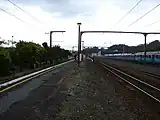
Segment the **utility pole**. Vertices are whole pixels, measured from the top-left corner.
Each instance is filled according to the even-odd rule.
[[[81,47],[81,33],[80,29],[81,23],[77,23],[78,27],[78,67],[80,64],[80,59]]]

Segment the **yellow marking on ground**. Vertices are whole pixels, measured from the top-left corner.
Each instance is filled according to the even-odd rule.
[[[26,79],[28,80],[24,80],[15,84],[12,85],[2,90],[0,90],[0,93],[2,93],[8,90],[21,84],[30,80],[31,79]]]
[[[52,67],[56,67],[55,68],[52,68],[46,71],[36,75],[30,78],[23,80],[8,87],[1,90],[0,89],[0,94],[7,91],[8,90],[17,86],[30,80],[37,77],[38,76],[39,76],[46,73],[47,71],[48,73],[51,69],[55,69],[57,67],[58,67],[65,64],[73,61],[74,60],[72,60],[65,62],[54,66]],[[61,80],[61,82],[62,82],[62,81]]]
[[[39,76],[46,73],[46,72],[51,71],[49,70],[45,72],[44,72],[29,78],[21,81],[10,86],[1,90],[0,89],[0,93],[2,93],[6,91],[19,85],[26,82]]]

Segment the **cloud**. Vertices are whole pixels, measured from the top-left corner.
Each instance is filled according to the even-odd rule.
[[[67,32],[63,34],[57,33],[53,33],[53,40],[58,41],[65,41],[61,43],[57,43],[53,42],[53,44],[59,44],[66,48],[71,48],[77,44],[78,36],[77,22],[82,22],[81,30],[116,30],[139,31],[156,31],[160,27],[160,23],[152,26],[144,27],[145,25],[153,22],[159,19],[160,8],[156,9],[132,26],[128,28],[126,27],[160,2],[156,0],[145,0],[126,17],[122,22],[117,25],[116,24],[120,18],[126,14],[130,9],[132,7],[139,1],[137,0],[28,0],[26,3],[26,0],[12,0],[29,13],[34,16],[41,21],[46,24],[42,24],[32,18],[23,12],[14,7],[13,5],[6,1],[4,2],[0,2],[0,7],[5,9],[20,18],[27,22],[29,25],[24,24],[11,16],[7,15],[6,13],[0,12],[0,27],[1,25],[0,34],[5,38],[9,40],[13,34],[17,40],[22,39],[36,42],[41,44],[42,42],[47,41],[49,44],[49,35],[45,34],[45,32],[49,32],[51,30],[66,30]],[[128,35],[116,34],[84,34],[83,36],[84,44],[88,46],[102,46],[106,43],[105,45],[118,44],[123,44],[123,43],[131,45],[142,44],[144,40],[143,36],[127,34]],[[158,38],[160,36],[149,36],[147,39],[148,42]]]
[[[74,17],[79,14],[92,12],[94,13],[96,9],[95,9],[100,3],[99,1],[103,1],[105,0],[101,0],[97,1],[98,0],[42,0],[34,1],[30,0],[26,2],[25,0],[15,0],[16,3],[26,5],[34,6],[38,6],[45,11],[51,13],[61,13],[61,16],[58,17]]]

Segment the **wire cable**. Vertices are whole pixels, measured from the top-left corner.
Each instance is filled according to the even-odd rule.
[[[0,10],[8,14],[9,15],[14,17],[20,21],[26,24],[28,24],[28,23],[19,18],[15,15],[1,8],[0,9]]]
[[[10,0],[6,0],[16,7],[25,13],[33,19],[34,19],[39,22],[39,23],[44,24],[44,23],[29,13],[20,7],[15,3]]]
[[[127,16],[139,5],[142,1],[143,0],[139,0],[127,13],[118,21],[116,25],[117,25]]]
[[[158,20],[154,22],[149,24],[145,25],[145,27],[151,26],[160,22],[160,20]]]
[[[157,5],[147,12],[136,20],[127,26],[129,27],[136,23],[141,19],[147,15],[158,7],[160,6],[160,4]]]
[[[15,18],[20,21],[26,25],[30,26],[30,27],[34,28],[36,27],[26,22],[15,15],[1,8],[0,7],[0,11],[2,11],[11,16]],[[37,26],[36,28],[38,29]],[[42,28],[41,30],[43,30]]]

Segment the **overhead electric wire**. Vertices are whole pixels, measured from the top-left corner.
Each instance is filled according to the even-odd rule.
[[[33,19],[34,19],[42,24],[44,24],[44,23],[29,13],[20,7],[15,3],[10,0],[6,0],[16,7],[25,13]]]
[[[2,11],[11,16],[15,18],[25,24],[31,26],[29,27],[33,27],[32,25],[25,21],[21,19],[15,15],[9,12],[4,9],[0,8],[0,11]],[[34,27],[34,28],[35,28],[36,27]]]
[[[147,15],[158,7],[160,6],[160,4],[157,5],[147,12],[136,20],[127,26],[129,27],[133,25],[134,24]]]
[[[15,15],[1,8],[0,9],[0,10],[10,15],[11,16],[15,17],[17,19],[22,22],[26,24],[28,24],[28,23],[19,18]]]
[[[118,21],[116,25],[120,23],[123,19],[133,11],[142,1],[143,0],[139,0],[127,13]]]
[[[160,22],[160,20],[158,20],[154,22],[149,24],[145,25],[145,27],[151,26]]]

